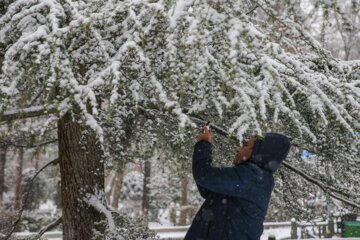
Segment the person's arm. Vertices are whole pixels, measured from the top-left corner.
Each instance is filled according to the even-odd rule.
[[[240,166],[223,168],[219,168],[211,166],[212,158],[212,145],[209,141],[203,140],[199,140],[195,145],[194,149],[192,171],[193,169],[193,175],[201,195],[205,198],[208,194],[208,190],[214,192],[231,196],[242,197],[246,198],[247,191],[251,188],[255,180],[255,174],[248,168],[244,166]]]
[[[211,143],[205,140],[202,140],[196,144],[194,148],[193,161],[193,174],[194,172],[194,162],[195,152],[200,149],[201,149],[204,151],[208,151],[206,158],[210,165],[212,161],[211,155],[212,153],[212,147]],[[196,182],[197,187],[199,192],[201,196],[205,199],[207,198],[210,192],[209,190],[201,186]],[[195,180],[195,175],[194,178]]]

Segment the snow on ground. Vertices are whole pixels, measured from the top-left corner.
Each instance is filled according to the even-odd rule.
[[[49,231],[44,234],[41,239],[56,240],[62,240],[62,236],[61,238],[62,232],[60,231]],[[28,238],[37,233],[31,232],[18,232],[16,233],[15,234],[15,239],[17,239],[22,238],[20,239]]]
[[[265,230],[264,231],[263,235],[262,235],[260,240],[267,240],[270,235],[271,237],[271,235],[276,237],[276,239],[281,239],[290,238],[290,228],[288,228],[284,227],[284,228],[273,229]],[[158,233],[161,239],[174,238],[178,239],[182,239],[185,237],[186,233],[186,231],[182,232],[174,232]]]
[[[150,224],[149,222],[149,227],[155,231],[159,229],[169,228],[170,232],[159,232],[158,235],[159,235],[161,239],[171,238],[180,239],[184,238],[186,234],[186,232],[189,226],[175,227],[166,226],[151,222]],[[277,240],[278,239],[281,239],[290,238],[290,227],[275,227],[277,228],[269,229],[265,229],[261,237],[261,240],[267,240],[269,236],[275,236]]]
[[[267,240],[269,236],[275,236],[277,240],[278,239],[290,238],[290,231],[291,231],[289,227],[279,227],[281,228],[271,229],[265,229],[261,237],[261,240]]]
[[[186,232],[170,232],[166,233],[159,233],[160,239],[170,239],[168,238],[175,239],[184,239],[184,238],[186,234]]]
[[[149,225],[150,229],[154,230],[158,232],[158,236],[162,239],[182,240],[185,236],[189,226],[176,226],[162,225],[158,223],[150,222]],[[279,225],[269,229],[265,229],[262,235],[260,240],[267,240],[269,236],[275,236],[276,240],[281,240],[290,239],[290,227],[286,226],[282,226],[287,222],[283,222],[281,223],[276,223]],[[62,233],[58,231],[54,232],[49,232],[45,233],[42,239],[55,240],[62,240],[61,235]],[[16,233],[16,236],[23,238],[28,237],[33,233],[26,232],[22,233]],[[360,238],[342,238],[334,236],[332,239],[360,240]],[[276,224],[275,222],[270,224]],[[317,240],[313,238],[312,240]],[[320,239],[325,240],[325,238]]]
[[[286,239],[290,239],[290,228],[284,227],[280,227],[282,228],[270,229],[266,229],[261,237],[261,240],[267,240],[268,236],[272,235],[276,237],[277,240]],[[159,233],[160,239],[171,239],[178,240],[183,239],[186,233],[186,231],[175,232],[178,230],[185,227],[168,227],[176,230],[173,232],[165,232]],[[45,233],[43,238],[41,239],[56,240],[62,240],[62,238],[58,236],[62,233],[58,231],[54,232],[51,232]],[[16,237],[21,238],[29,237],[32,234],[27,232],[28,233],[16,233]],[[334,236],[332,239],[337,239],[356,240],[360,240],[360,238],[342,238]],[[314,239],[302,239],[305,240],[326,240],[326,239],[330,240],[330,238]],[[164,228],[165,226],[161,227]]]
[[[150,227],[154,230],[168,228],[168,232],[159,232],[160,239],[172,239],[177,240],[182,239],[184,238],[186,234],[186,230],[183,229],[185,229],[189,227],[190,226],[180,227],[172,227],[158,226],[156,227]],[[284,228],[270,229],[264,230],[264,232],[261,238],[261,240],[267,240],[269,235],[272,235],[276,237],[276,239],[283,239],[290,236],[290,229],[285,227]],[[55,232],[48,232],[44,234],[43,239],[54,240],[62,240],[62,238],[58,236],[62,233],[58,231]],[[26,232],[22,233],[16,233],[16,237],[21,238],[29,237],[32,233]]]

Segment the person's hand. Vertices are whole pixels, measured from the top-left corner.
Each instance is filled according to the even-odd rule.
[[[212,144],[213,144],[213,140],[211,134],[211,130],[208,130],[207,126],[205,124],[204,129],[204,133],[200,132],[197,137],[196,139],[197,141],[198,142],[202,140],[205,140],[211,143]]]

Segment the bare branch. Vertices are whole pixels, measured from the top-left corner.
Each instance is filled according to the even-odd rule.
[[[45,141],[47,142],[40,143],[36,145],[24,145],[13,143],[9,143],[8,145],[16,147],[30,148],[34,148],[43,146],[49,144],[54,143],[58,141],[58,139],[52,139],[54,140]]]
[[[52,164],[56,165],[59,161],[59,159],[57,158],[53,160],[44,165],[43,167],[38,170],[30,180],[27,186],[27,189],[26,189],[24,198],[22,200],[22,204],[20,209],[18,212],[17,217],[13,224],[11,231],[6,235],[5,240],[8,240],[11,236],[17,226],[20,221],[21,217],[25,207],[25,203],[26,203],[35,178],[37,177],[39,173],[45,169],[47,167]]]

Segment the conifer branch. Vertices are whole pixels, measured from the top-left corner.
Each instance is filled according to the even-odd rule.
[[[303,41],[305,42],[321,55],[323,56],[325,61],[328,62],[328,59],[332,57],[324,51],[325,50],[318,46],[316,46],[310,41],[308,36],[306,36],[304,32],[299,27],[295,25],[294,28],[298,31],[301,36]],[[277,21],[278,22],[283,26],[289,29],[289,26],[283,21],[273,14],[270,10],[266,9],[265,8],[265,7],[258,2],[262,0],[260,0],[255,2],[259,8],[260,7],[264,12],[266,14]]]
[[[281,163],[287,168],[292,171],[296,173],[308,181],[320,187],[325,192],[329,194],[332,192],[334,192],[342,195],[348,198],[356,199],[356,196],[350,195],[352,194],[346,193],[344,192],[327,185],[324,184],[320,181],[311,176],[310,176],[303,171],[293,166],[286,162]],[[354,207],[360,208],[360,205],[355,205]],[[348,201],[352,202],[349,200],[348,200]],[[352,203],[355,204],[357,203]]]
[[[301,177],[314,184],[321,188],[325,192],[335,199],[336,199],[344,203],[357,208],[360,208],[360,205],[355,202],[355,201],[343,198],[333,193],[336,193],[348,198],[356,199],[356,196],[349,194],[334,188],[325,184],[311,176],[310,176],[301,170],[297,168],[286,162],[281,163],[288,169]],[[172,118],[175,121],[169,114],[166,114],[156,109],[149,109],[139,106],[139,110],[144,114],[148,115],[150,114],[156,116],[161,115]],[[231,140],[238,141],[237,137],[232,135],[229,136],[227,131],[223,128],[217,125],[212,123],[211,128],[215,129],[219,134],[225,137],[230,137]],[[204,124],[205,120],[193,116],[189,116],[191,120]]]

